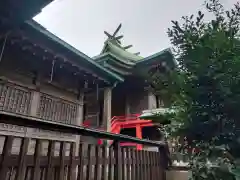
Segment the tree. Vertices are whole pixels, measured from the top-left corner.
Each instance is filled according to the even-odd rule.
[[[182,23],[176,21],[172,21],[173,25],[168,31],[168,35],[174,48],[173,50],[178,66],[175,70],[168,73],[168,83],[164,82],[156,75],[153,79],[153,84],[157,87],[164,88],[164,92],[170,92],[172,100],[171,106],[178,110],[173,119],[181,124],[181,127],[177,130],[188,139],[188,146],[194,147],[199,146],[200,152],[192,156],[192,161],[193,175],[194,179],[224,179],[218,168],[211,171],[206,165],[210,163],[215,163],[216,167],[221,167],[226,165],[232,169],[234,161],[233,157],[237,158],[240,154],[238,152],[240,149],[240,88],[240,42],[239,37],[240,27],[240,6],[238,2],[232,9],[225,11],[219,0],[210,0],[204,4],[207,10],[214,15],[214,19],[208,22],[204,21],[204,15],[200,10],[196,15],[186,16],[182,17]],[[224,153],[217,153],[216,149],[224,149]],[[221,173],[227,173],[229,176],[229,171],[221,171]]]

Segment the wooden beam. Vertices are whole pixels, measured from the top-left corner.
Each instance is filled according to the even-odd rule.
[[[21,38],[26,40],[27,41],[31,42],[32,44],[36,44],[36,46],[40,48],[45,52],[47,51],[48,52],[52,54],[52,55],[61,59],[63,59],[63,61],[67,61],[71,63],[72,65],[77,67],[80,70],[84,71],[89,74],[90,74],[97,79],[99,79],[105,82],[106,83],[110,83],[107,79],[100,77],[95,73],[89,69],[87,69],[83,67],[79,64],[78,64],[65,56],[61,54],[57,53],[56,53],[52,50],[45,46],[41,44],[37,44],[33,42],[32,41],[32,40],[25,35],[23,34],[25,33],[21,32],[20,33]]]
[[[36,79],[34,79],[34,70],[36,73],[37,71],[40,77],[41,75],[42,74],[46,74],[46,70],[45,72],[41,71],[45,69],[48,67],[48,71],[50,72],[51,68],[51,61],[47,61],[45,62],[41,60],[41,57],[43,56],[37,56],[40,54],[37,54],[34,56],[31,51],[25,50],[27,51],[22,51],[21,47],[16,44],[13,46],[8,46],[7,51],[7,53],[12,55],[11,60],[17,59],[14,57],[22,57],[24,61],[24,64],[28,64],[29,70],[30,73],[31,71],[33,75],[33,76],[30,76],[33,78],[32,82],[34,83],[32,84],[36,84]],[[96,81],[96,79],[91,79],[89,78],[92,76],[84,76],[80,71],[80,74],[76,74],[75,77],[76,75],[76,81],[73,81],[72,85],[67,87],[57,81],[50,83],[49,82],[50,78],[50,74],[48,77],[49,78],[43,78],[39,79],[38,83],[46,83],[50,84],[58,88],[66,90],[73,93],[77,94],[78,87],[76,83],[75,83],[77,80],[80,81],[84,82],[86,80],[90,81],[92,84],[94,80]],[[22,61],[15,61],[17,62],[13,64],[16,66],[20,65],[19,64],[24,66],[22,62],[21,64]],[[69,76],[69,79],[72,80],[74,76],[69,73],[66,75]],[[65,71],[64,68],[63,71]],[[28,77],[30,77],[29,74]],[[63,76],[65,75],[60,75]]]
[[[67,68],[67,69],[71,69],[72,73],[76,73],[77,76],[84,80],[92,81],[103,80],[95,76],[94,76],[90,73],[84,70],[78,66],[71,63],[64,57],[55,55],[48,49],[43,50],[43,49],[35,44],[33,44],[25,39],[22,42],[21,39],[14,39],[15,44],[19,44],[20,47],[24,47],[20,49],[23,50],[25,50],[25,53],[28,49],[28,53],[29,52],[36,57],[42,58],[44,60],[51,60],[53,59],[57,61],[55,62],[61,63],[61,66]],[[40,50],[40,51],[38,50],[39,48]],[[45,57],[44,55],[45,53]]]

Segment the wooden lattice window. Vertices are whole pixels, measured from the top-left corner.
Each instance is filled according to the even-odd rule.
[[[31,97],[31,92],[29,89],[21,87],[11,84],[0,84],[0,110],[19,114],[27,115],[29,114]]]
[[[74,124],[76,123],[77,113],[77,104],[75,103],[70,102],[57,98],[43,94],[41,94],[40,99],[40,101],[37,113],[38,117],[39,117],[42,119],[56,121],[68,124]]]

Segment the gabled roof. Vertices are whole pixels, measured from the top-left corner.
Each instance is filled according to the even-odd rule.
[[[96,62],[100,62],[106,59],[107,57],[107,59],[111,58],[116,61],[117,61],[122,64],[125,64],[127,66],[134,66],[136,63],[132,61],[127,61],[122,58],[121,58],[115,54],[114,54],[111,52],[106,52],[108,53],[104,53],[100,55],[93,57],[93,58]]]
[[[68,54],[71,59],[71,60],[87,69],[108,80],[109,82],[114,83],[117,81],[123,81],[124,79],[116,74],[97,63],[91,58],[86,55],[67,43],[48,31],[43,27],[39,24],[33,20],[29,20],[20,28],[27,32],[27,35],[33,38],[34,39],[39,41],[50,47],[56,51],[64,54]]]
[[[114,72],[123,77],[128,75],[132,74],[132,70],[136,63],[138,61],[142,59],[144,59],[143,58],[135,54],[129,52],[125,49],[118,43],[113,39],[107,39],[105,43],[104,44],[103,50],[101,51],[100,55],[93,57],[93,58],[96,62],[100,64],[106,68]]]
[[[42,9],[48,4],[54,0],[1,0],[0,11],[0,26],[8,26],[8,28],[13,28],[11,27],[17,26],[21,23],[22,23],[26,20],[32,19],[34,16],[41,12]]]
[[[154,65],[161,63],[171,67],[175,66],[175,65],[171,51],[169,48],[152,55],[145,58],[142,57],[135,54],[131,53],[122,47],[120,43],[116,42],[116,40],[112,39],[107,39],[105,43],[102,51],[100,55],[94,57],[93,59],[100,64],[105,67],[121,76],[125,76],[141,72],[143,68],[144,69],[146,70]]]
[[[176,64],[171,51],[170,48],[166,48],[168,49],[165,49],[159,52],[149,56],[145,58],[144,58],[136,63],[136,67],[141,67],[139,66],[145,67],[151,65],[155,63],[164,62],[166,62],[166,66],[167,65],[171,67],[175,66]]]
[[[104,47],[100,55],[100,56],[104,54],[110,53],[114,55],[119,59],[126,62],[133,62],[143,59],[142,57],[129,52],[122,47],[116,43],[113,42],[115,41],[107,40],[105,43]]]
[[[31,19],[36,15],[41,12],[42,9],[48,4],[54,0],[0,0],[0,38],[8,34],[13,29],[15,29],[25,22],[27,20]]]
[[[126,63],[124,60],[120,59],[115,55],[111,53],[105,53],[97,57],[96,62],[106,68],[118,74],[118,75],[122,77],[128,75],[130,75],[132,73],[132,69],[135,65],[135,63],[130,61]]]

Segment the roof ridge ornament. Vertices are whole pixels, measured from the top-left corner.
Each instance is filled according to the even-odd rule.
[[[116,36],[120,29],[121,29],[122,25],[121,22],[119,25],[112,35],[106,31],[104,31],[104,34],[107,35],[108,39],[109,40],[113,40],[114,41],[119,45],[121,45],[121,43],[120,39],[124,38],[123,37],[123,35],[117,36]]]
[[[123,50],[126,51],[126,50],[131,48],[132,47],[134,46],[132,45],[122,46],[121,39],[125,36],[121,35],[117,36],[117,35],[120,30],[122,26],[121,22],[116,29],[113,34],[108,33],[107,31],[104,31],[104,33],[108,38],[105,43],[110,42],[116,45]],[[135,53],[132,54],[139,56],[138,55],[141,53],[139,52]],[[103,49],[102,54],[104,51]]]

